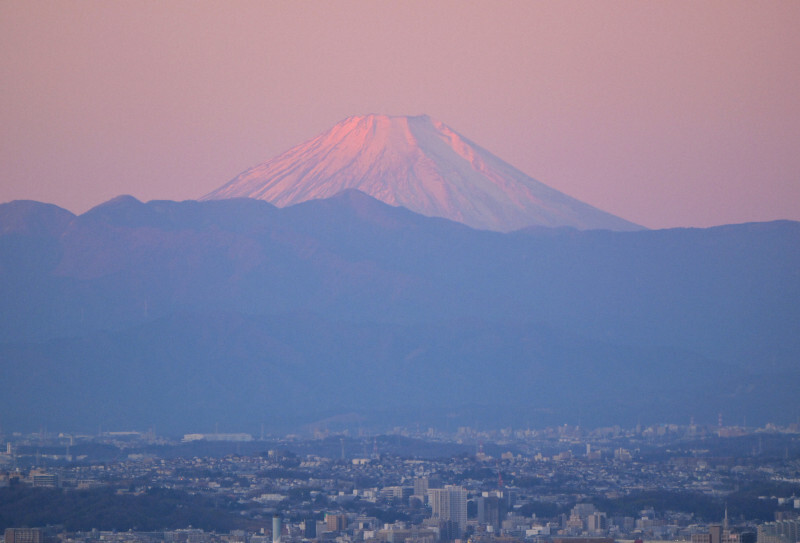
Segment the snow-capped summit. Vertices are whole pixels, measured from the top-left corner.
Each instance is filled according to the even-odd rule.
[[[509,231],[535,225],[550,226],[570,226],[581,229],[635,230],[641,227],[574,199],[533,179],[460,135],[446,125],[427,116],[399,116],[367,115],[349,117],[322,134],[244,172],[220,188],[204,196],[203,200],[242,197],[261,199],[283,207],[309,200],[327,198],[347,189],[356,189],[390,205],[402,206],[423,215],[447,218],[480,229]]]

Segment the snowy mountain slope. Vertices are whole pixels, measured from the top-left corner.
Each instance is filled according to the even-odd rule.
[[[637,230],[641,227],[572,198],[535,180],[458,134],[446,125],[427,116],[412,117],[369,115],[350,117],[318,136],[244,172],[230,182],[202,198],[208,200],[241,197],[261,199],[283,207],[309,200],[327,198],[347,189],[357,189],[390,205],[405,207],[423,215],[441,217],[460,222],[478,229],[509,231],[535,225],[554,227],[569,226],[581,229]]]

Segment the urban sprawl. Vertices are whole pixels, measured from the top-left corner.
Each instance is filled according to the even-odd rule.
[[[357,429],[335,431],[316,428],[304,436],[269,437],[230,433],[190,434],[172,440],[147,432],[101,432],[91,435],[37,433],[2,435],[5,446],[0,456],[0,521],[5,543],[137,542],[142,543],[251,543],[350,542],[431,543],[442,541],[561,543],[612,543],[616,541],[685,541],[695,543],[796,543],[800,538],[800,427],[796,425],[754,428],[719,425],[657,425],[627,429],[613,427],[588,430],[566,425],[547,429],[481,431],[465,427],[449,432],[399,428],[374,436]]]

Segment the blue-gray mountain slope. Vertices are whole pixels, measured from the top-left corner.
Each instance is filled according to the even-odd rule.
[[[0,364],[7,392],[0,399],[1,424],[8,429],[126,427],[150,427],[178,433],[208,429],[217,421],[227,428],[254,431],[262,424],[285,428],[344,413],[358,413],[367,424],[462,422],[467,424],[616,423],[716,418],[717,413],[754,422],[794,418],[800,347],[800,224],[786,221],[697,229],[626,232],[532,229],[505,234],[476,230],[442,219],[431,219],[381,203],[355,190],[281,209],[256,200],[141,203],[130,197],[118,198],[77,217],[50,205],[22,202],[0,205]]]

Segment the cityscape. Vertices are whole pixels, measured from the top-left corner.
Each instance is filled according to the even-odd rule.
[[[609,543],[615,541],[690,541],[694,543],[791,543],[796,541],[800,519],[800,425],[745,427],[664,424],[631,428],[609,427],[589,430],[567,425],[542,429],[504,429],[489,431],[463,427],[452,433],[398,427],[379,435],[317,428],[306,435],[258,436],[242,433],[198,433],[169,438],[151,432],[108,431],[93,435],[40,433],[5,435],[5,451],[0,456],[0,516],[5,532],[5,543],[80,542],[127,542],[250,543],[328,541],[349,542],[428,543],[442,541],[562,543]]]

